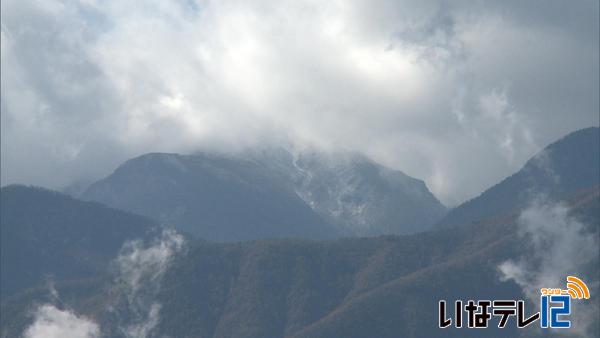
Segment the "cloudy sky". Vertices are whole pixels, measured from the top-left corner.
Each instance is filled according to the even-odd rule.
[[[445,203],[451,206],[475,195],[521,167],[525,160],[546,144],[574,130],[599,124],[599,1],[478,1],[366,0],[346,1],[290,0],[150,1],[108,0],[2,0],[1,45],[1,185],[18,182],[56,188],[103,177],[128,158],[150,151],[189,152],[200,150],[226,151],[283,143],[295,145],[359,151],[383,163],[426,181],[431,190]]]

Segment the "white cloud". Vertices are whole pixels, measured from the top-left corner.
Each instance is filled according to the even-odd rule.
[[[233,149],[285,141],[293,144],[357,150],[426,181],[432,190],[447,203],[454,204],[477,193],[518,168],[539,147],[576,128],[597,124],[598,100],[598,6],[596,2],[553,3],[533,10],[523,1],[494,3],[397,1],[189,1],[151,1],[140,7],[136,1],[26,1],[6,0],[2,5],[2,183],[23,182],[59,187],[74,180],[100,177],[129,157],[150,151],[188,152],[200,149]]]
[[[118,295],[117,300],[124,303],[114,305],[113,311],[123,311],[118,313],[119,321],[119,328],[126,338],[143,338],[148,337],[159,321],[161,304],[157,302],[156,297],[161,285],[162,277],[172,260],[174,255],[183,248],[184,238],[173,230],[164,230],[160,238],[150,245],[146,245],[141,241],[132,241],[125,244],[115,262],[117,277],[112,290]]]
[[[161,236],[155,239],[153,243],[145,243],[140,240],[129,241],[124,244],[119,255],[113,262],[115,279],[108,292],[110,301],[114,303],[109,305],[106,310],[117,320],[110,323],[111,328],[119,330],[124,337],[131,338],[143,338],[150,337],[153,330],[159,322],[161,305],[156,298],[157,294],[160,289],[163,276],[176,253],[184,248],[184,238],[173,230],[163,230]],[[94,321],[83,316],[78,315],[67,309],[62,310],[51,304],[44,304],[37,307],[33,315],[35,320],[23,333],[24,338],[96,338],[101,337],[101,327]],[[60,303],[61,301],[52,279],[48,279],[48,289],[53,303]]]
[[[587,231],[585,225],[575,218],[569,215],[569,210],[564,204],[548,202],[541,199],[533,202],[531,206],[523,211],[518,220],[519,234],[529,245],[527,254],[519,259],[506,261],[502,263],[499,267],[503,280],[513,280],[522,288],[525,295],[535,304],[539,307],[540,288],[546,288],[564,287],[566,283],[566,277],[570,275],[583,277],[591,272],[585,270],[600,255],[598,237]],[[590,331],[596,323],[596,319],[599,312],[598,302],[591,300],[575,301],[574,307],[578,314],[572,317],[573,325],[567,334],[575,334],[579,336],[592,337]],[[598,280],[585,280],[590,287],[597,284]]]
[[[47,304],[36,308],[35,315],[33,324],[27,328],[24,334],[24,338],[62,338],[66,337],[75,338],[95,338],[100,337],[100,333],[99,326],[94,322],[84,317],[78,316],[67,310],[61,310],[52,305]]]
[[[173,230],[164,230],[161,238],[155,243],[147,248],[141,240],[129,241],[124,244],[120,254],[115,261],[118,271],[117,283],[121,284],[125,284],[130,293],[135,295],[144,284],[148,282],[154,282],[161,278],[165,271],[173,255],[183,247],[183,237]]]

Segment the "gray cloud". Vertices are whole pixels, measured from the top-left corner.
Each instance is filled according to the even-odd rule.
[[[150,1],[141,6],[137,2],[81,0],[26,1],[6,0],[2,4],[2,184],[21,182],[57,187],[102,176],[128,157],[150,151],[231,150],[282,142],[336,149],[356,150],[423,180],[445,203],[454,204],[471,197],[517,169],[542,146],[575,129],[598,124],[598,3],[594,1],[550,1],[539,7],[532,1],[475,2],[471,1],[251,1]]]

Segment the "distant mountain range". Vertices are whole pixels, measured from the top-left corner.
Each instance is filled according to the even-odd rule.
[[[570,235],[579,251],[600,235],[600,204],[598,127],[577,131],[554,143],[530,160],[519,172],[442,217],[445,209],[434,199],[439,214],[426,219],[428,226],[407,228],[409,223],[386,222],[395,218],[392,206],[417,205],[432,198],[423,183],[354,154],[305,154],[295,156],[281,149],[238,156],[149,154],[125,163],[109,177],[89,187],[84,197],[103,196],[115,207],[118,203],[162,222],[169,221],[201,238],[204,230],[195,219],[210,220],[234,233],[244,226],[244,216],[261,235],[290,237],[291,229],[313,222],[314,227],[294,230],[296,237],[319,237],[326,228],[331,236],[339,236],[342,230],[352,235],[385,233],[400,223],[403,231],[430,230],[415,234],[315,241],[297,238],[258,240],[234,243],[215,243],[187,236],[185,247],[160,267],[144,263],[164,256],[164,245],[125,257],[139,264],[127,272],[136,282],[140,267],[149,269],[155,288],[135,292],[133,302],[158,309],[154,318],[149,312],[116,310],[124,297],[114,268],[119,248],[128,240],[139,238],[150,244],[159,237],[159,222],[92,202],[85,202],[54,192],[31,187],[11,186],[1,188],[2,280],[0,337],[18,337],[34,321],[32,309],[45,302],[95,320],[106,337],[128,337],[119,325],[129,321],[149,327],[146,337],[334,338],[459,337],[481,337],[482,330],[437,328],[438,304],[439,299],[528,299],[523,286],[502,277],[499,267],[505,261],[521,262],[531,257],[540,259],[565,248],[548,243],[539,249],[526,232],[522,210],[529,210],[536,199],[569,212],[554,224],[540,222],[534,230],[541,231],[547,226],[551,238]],[[600,264],[598,255],[589,255],[582,266],[570,266],[569,270],[585,279],[595,296],[600,290]],[[513,324],[505,329],[486,329],[485,337],[537,337],[543,332],[535,328],[518,331]],[[230,233],[220,231],[218,240],[256,238],[250,233],[228,237]],[[596,338],[600,333],[600,324],[593,319],[586,334]],[[598,299],[593,297],[594,307],[589,308],[590,318],[598,318]],[[387,216],[373,221],[378,206],[372,201],[378,201]],[[275,216],[260,214],[275,203]],[[545,332],[544,337],[565,337],[565,333]],[[276,221],[281,230],[262,222]],[[47,282],[54,281],[57,297]],[[230,227],[218,217],[232,220]],[[211,200],[209,192],[220,192]],[[430,228],[438,220],[439,228]],[[162,189],[167,197],[160,199]]]
[[[295,155],[279,147],[240,155],[201,154],[187,155],[152,153],[127,161],[106,178],[91,185],[80,197],[86,200],[91,200],[150,217],[162,223],[172,224],[181,230],[205,239],[219,241],[233,241],[263,238],[299,237],[321,239],[352,235],[404,234],[427,230],[445,214],[445,208],[429,191],[424,182],[410,177],[399,171],[389,169],[357,154],[309,152]]]
[[[541,197],[552,199],[559,199],[570,195],[582,189],[600,184],[600,129],[596,127],[591,127],[574,132],[551,144],[528,161],[521,170],[485,191],[481,195],[454,208],[439,222],[438,226],[443,227],[453,226],[476,222],[491,216],[496,216],[503,213],[510,213],[525,206],[533,199]]]

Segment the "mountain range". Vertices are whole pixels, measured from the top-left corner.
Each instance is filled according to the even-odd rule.
[[[37,320],[34,308],[46,303],[95,322],[106,337],[326,337],[481,337],[481,330],[438,328],[438,301],[462,299],[526,299],[528,312],[536,308],[525,283],[502,268],[507,264],[522,269],[530,282],[542,281],[562,255],[571,258],[565,272],[580,276],[589,284],[593,296],[600,290],[598,243],[600,232],[600,171],[598,167],[600,135],[598,127],[577,131],[552,144],[528,161],[520,171],[447,213],[421,182],[355,154],[293,154],[284,150],[259,151],[244,156],[151,154],[128,161],[105,179],[91,185],[81,197],[107,203],[110,207],[38,188],[18,186],[1,188],[2,272],[0,337],[18,337]],[[597,298],[591,298],[591,307],[577,307],[577,312],[587,311],[570,336],[597,337],[600,333]],[[532,328],[519,331],[511,324],[505,329],[489,328],[484,334],[493,337],[562,337],[566,334]],[[430,208],[395,222],[394,208],[424,204]],[[227,237],[244,226],[243,217],[268,238],[239,242],[233,240],[259,238],[251,233]],[[162,227],[170,223],[191,235],[169,242]],[[210,223],[228,228],[211,238],[207,229]],[[325,228],[328,237],[375,235],[314,241]],[[273,203],[277,212],[270,218],[260,213]],[[210,208],[196,203],[210,200],[209,192],[218,192]],[[277,222],[277,230],[261,223],[270,220]],[[312,227],[300,232],[298,228],[313,220]],[[219,220],[230,209],[234,219]],[[386,215],[374,220],[379,206]],[[300,217],[289,220],[292,208]],[[426,220],[422,228],[414,217]],[[428,219],[423,214],[435,211]]]

